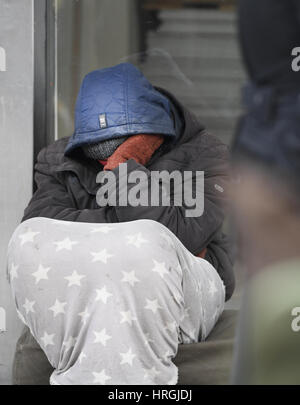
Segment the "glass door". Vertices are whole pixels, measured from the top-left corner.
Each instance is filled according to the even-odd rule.
[[[173,93],[181,102],[198,116],[210,132],[214,133],[227,143],[230,142],[237,120],[241,112],[240,101],[240,88],[245,79],[238,49],[235,9],[235,1],[201,0],[144,0],[140,1],[134,0],[54,0],[55,14],[55,114],[53,131],[55,139],[71,135],[73,131],[73,112],[78,91],[84,75],[93,70],[114,65],[126,61],[131,62],[140,68],[146,76],[154,85],[165,88]]]

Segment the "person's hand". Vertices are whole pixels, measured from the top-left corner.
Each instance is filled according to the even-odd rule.
[[[200,253],[196,255],[196,256],[204,259],[206,255],[207,251],[207,248],[204,248]]]
[[[136,135],[129,136],[127,140],[123,142],[107,160],[107,162],[105,165],[104,170],[111,170],[130,159],[134,159],[138,163],[145,165],[147,164],[153,154],[159,147],[164,141],[164,136],[155,134],[138,134]]]

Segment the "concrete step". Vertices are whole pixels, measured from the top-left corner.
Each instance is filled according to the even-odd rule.
[[[205,97],[205,98],[197,96],[185,96],[178,100],[182,103],[187,106],[194,111],[197,111],[197,109],[206,109],[216,111],[216,112],[223,109],[229,109],[241,111],[242,109],[241,103],[240,101],[240,97],[233,95],[225,98],[221,96],[217,97]]]
[[[217,109],[211,108],[210,107],[210,106],[205,107],[199,106],[198,107],[194,106],[190,106],[188,107],[193,108],[194,112],[197,116],[201,114],[201,115],[206,117],[208,119],[217,119],[233,121],[238,119],[242,113],[242,108],[238,108],[234,109],[229,107],[224,106]]]
[[[239,60],[223,59],[221,64],[219,58],[213,58],[207,59],[196,56],[192,58],[173,57],[164,53],[160,54],[159,50],[150,50],[145,63],[140,64],[135,60],[131,60],[136,64],[137,64],[146,76],[163,76],[167,74],[170,77],[179,78],[184,76],[191,81],[196,81],[201,77],[208,80],[218,78],[222,78],[225,80],[239,80],[246,81],[246,75],[243,67]]]
[[[155,32],[159,33],[170,34],[180,34],[184,35],[189,34],[195,34],[199,36],[209,36],[224,35],[227,37],[236,37],[236,28],[235,24],[221,23],[220,22],[216,23],[203,22],[193,21],[167,21]]]
[[[160,49],[173,57],[179,57],[192,58],[196,55],[208,59],[212,58],[240,60],[240,56],[238,44],[235,37],[231,37],[229,38],[223,35],[216,35],[200,36],[196,34],[187,34],[183,35],[179,33],[158,33],[149,33],[148,38],[148,49],[150,50],[154,48]]]
[[[228,132],[229,131],[233,131],[241,114],[235,114],[233,115],[231,114],[227,116],[218,115],[218,116],[207,114],[207,111],[197,110],[193,112],[198,116],[205,126],[207,128],[212,130],[218,130],[218,132],[222,131],[223,130]]]
[[[180,9],[176,10],[162,10],[159,15],[160,19],[164,21],[176,21],[180,22],[185,21],[190,21],[188,22],[194,21],[206,23],[224,23],[233,24],[236,22],[237,18],[235,13],[230,11],[226,12],[226,11],[215,10],[193,9]]]
[[[148,76],[148,78],[153,85],[164,88],[182,97],[190,97],[209,98],[211,97],[227,99],[238,98],[240,95],[241,86],[241,82],[237,80],[233,80],[229,83],[224,80],[216,80],[212,81],[202,80],[201,79],[196,82],[192,82],[188,83],[182,80],[173,80],[168,77],[154,77]]]
[[[186,106],[198,116],[196,117],[200,117],[204,124],[204,125],[209,126],[216,128],[230,129],[234,127],[237,121],[242,114],[242,110],[240,109],[233,110],[225,109],[213,110],[199,107],[197,108],[193,108],[190,106]]]
[[[192,84],[195,83],[207,83],[207,81],[216,81],[219,83],[226,82],[228,85],[235,84],[243,85],[245,81],[245,77],[241,74],[234,72],[222,71],[218,72],[212,71],[202,71],[200,68],[199,71],[195,73],[191,73],[188,75],[184,74],[185,80]],[[156,72],[154,73],[148,69],[143,70],[144,75],[148,78],[150,82],[165,82],[171,80],[175,82],[182,80],[181,76],[176,73],[178,72],[170,72],[169,74]]]

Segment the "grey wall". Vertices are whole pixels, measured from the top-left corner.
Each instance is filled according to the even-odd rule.
[[[0,333],[0,385],[10,383],[11,367],[15,344],[22,326],[16,315],[11,297],[9,286],[6,279],[6,251],[9,238],[22,217],[22,213],[30,198],[32,191],[33,149],[33,0],[0,0],[0,306],[5,310],[6,318],[5,332]],[[3,57],[6,53],[6,67]]]

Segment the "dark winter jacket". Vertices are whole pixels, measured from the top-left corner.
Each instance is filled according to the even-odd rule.
[[[239,28],[241,48],[245,64],[251,79],[257,86],[271,86],[283,93],[299,91],[300,87],[300,76],[299,72],[294,72],[292,68],[292,60],[296,57],[291,55],[293,49],[300,46],[300,0],[240,0],[238,5],[239,11]]]
[[[233,264],[228,241],[222,231],[229,178],[228,169],[228,149],[218,139],[206,132],[195,116],[179,104],[177,100],[169,93],[161,89],[156,89],[170,100],[181,116],[183,124],[183,131],[176,143],[166,142],[159,148],[145,167],[132,160],[128,161],[127,166],[128,174],[137,169],[144,171],[148,177],[151,171],[155,170],[180,171],[205,171],[205,203],[203,216],[197,217],[185,217],[185,207],[175,206],[141,206],[137,207],[127,206],[112,206],[98,207],[96,200],[96,194],[99,188],[96,177],[102,167],[100,163],[88,159],[81,155],[79,147],[71,156],[66,156],[65,151],[70,142],[70,138],[63,138],[39,152],[37,163],[35,167],[35,178],[37,189],[24,213],[23,221],[30,218],[38,216],[70,221],[96,223],[110,223],[130,221],[140,219],[150,219],[160,222],[170,229],[193,254],[199,254],[203,249],[207,248],[206,258],[218,271],[226,287],[226,299],[230,298],[233,292],[234,287]],[[113,170],[118,177],[118,168]],[[128,184],[128,192],[133,185]]]

